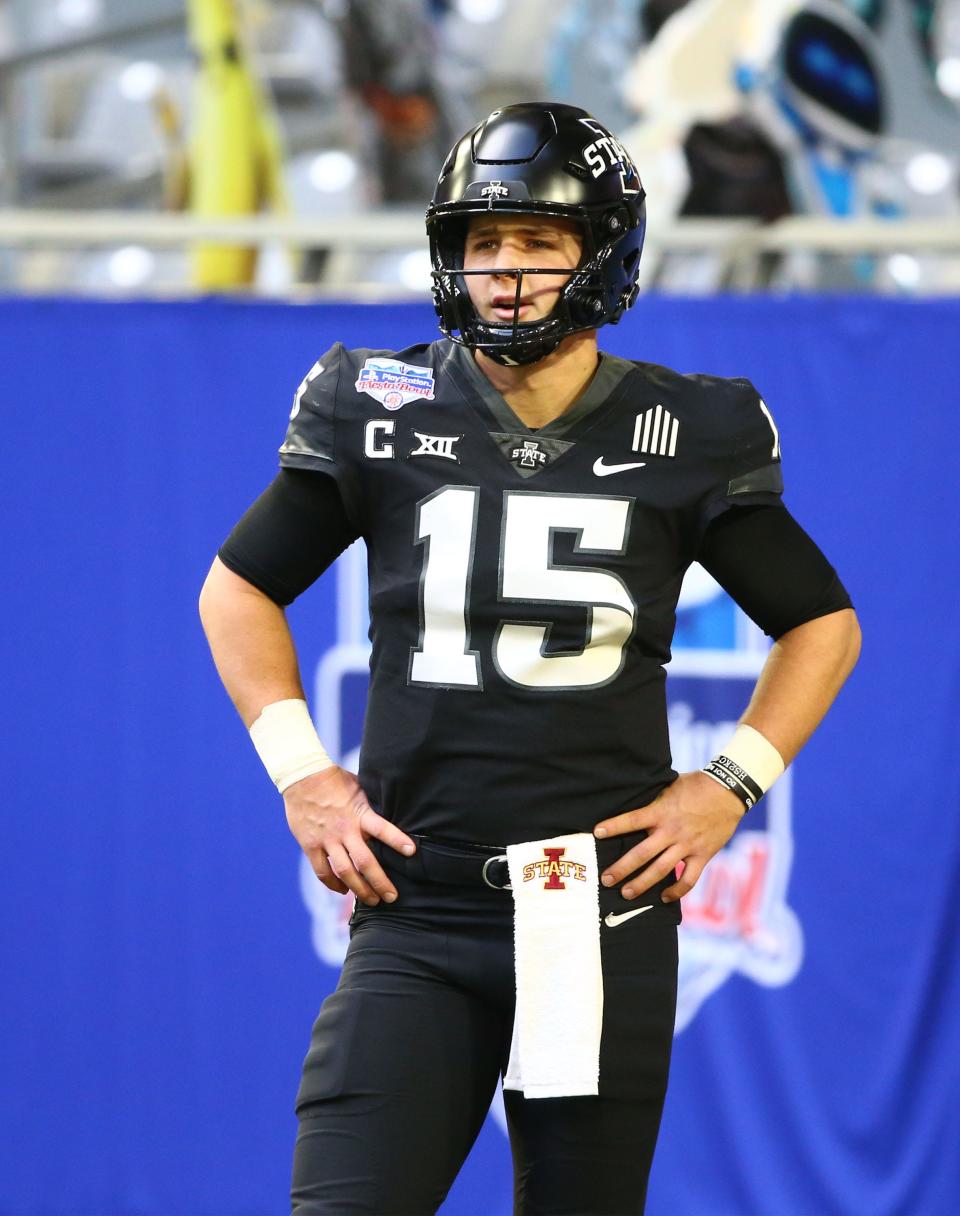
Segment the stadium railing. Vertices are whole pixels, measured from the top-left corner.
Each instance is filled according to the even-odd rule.
[[[278,217],[267,215],[218,219],[200,218],[181,213],[130,211],[42,211],[31,209],[0,209],[0,248],[92,249],[134,244],[149,248],[187,249],[196,242],[264,247],[279,244],[298,250],[329,250],[352,253],[426,249],[423,210],[375,210],[349,217]],[[767,226],[748,220],[680,220],[649,230],[647,250],[658,255],[706,253],[722,259],[730,266],[766,255],[806,253],[826,255],[960,255],[960,217],[895,221],[838,220],[815,217],[789,217]],[[749,274],[740,285],[750,288]],[[323,283],[312,285],[322,295]],[[334,288],[342,297],[343,283]]]

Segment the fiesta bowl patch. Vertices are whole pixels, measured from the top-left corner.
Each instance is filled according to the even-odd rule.
[[[366,360],[355,383],[356,391],[365,393],[378,401],[388,410],[397,410],[407,403],[419,399],[432,400],[434,396],[434,377],[431,368],[415,365],[409,365],[397,360],[373,357]]]

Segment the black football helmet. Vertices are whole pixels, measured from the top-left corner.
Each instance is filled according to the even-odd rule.
[[[636,298],[638,269],[645,233],[645,195],[636,167],[619,141],[584,110],[565,104],[525,103],[500,108],[460,139],[448,155],[426,216],[432,266],[433,296],[443,334],[506,365],[531,364],[551,353],[567,335],[617,321]],[[579,222],[583,240],[582,258],[548,317],[520,324],[518,316],[524,274],[559,272],[531,266],[509,272],[517,276],[513,322],[486,322],[478,316],[466,288],[465,275],[485,272],[463,270],[465,239],[470,217],[491,212],[559,216]]]

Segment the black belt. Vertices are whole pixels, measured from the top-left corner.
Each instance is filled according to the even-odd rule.
[[[366,837],[370,850],[388,873],[398,873],[421,882],[474,886],[484,886],[495,891],[511,891],[510,870],[506,864],[506,845],[472,844],[465,840],[444,840],[410,831],[409,836],[416,841],[416,851],[413,857],[406,857],[373,837]],[[646,837],[646,832],[641,828],[637,831],[596,841],[596,853],[601,873],[626,852]],[[607,896],[617,901],[616,906],[631,906],[623,898],[618,884],[609,889],[601,888],[601,903]],[[657,896],[676,880],[671,872],[650,889],[649,895]]]
[[[417,853],[408,859],[371,836],[367,842],[377,858],[388,869],[428,881],[459,885],[485,886],[493,890],[511,891],[505,847],[461,842],[451,842],[413,833],[408,833],[417,845]]]

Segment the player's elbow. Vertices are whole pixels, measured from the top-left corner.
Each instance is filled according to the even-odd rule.
[[[777,642],[785,648],[814,659],[819,667],[831,671],[839,686],[847,679],[858,661],[862,644],[862,633],[858,619],[852,607],[845,607],[814,618],[785,633]]]
[[[857,664],[860,657],[860,650],[863,645],[863,633],[860,629],[860,623],[853,608],[842,608],[824,619],[833,631],[833,645],[836,649],[838,674],[844,681]]]

